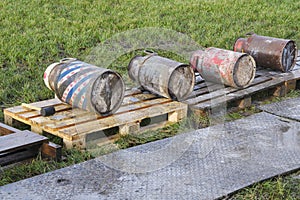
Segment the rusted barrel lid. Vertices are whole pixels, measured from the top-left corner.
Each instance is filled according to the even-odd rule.
[[[245,87],[249,85],[253,80],[255,76],[256,68],[255,60],[252,57],[252,56],[245,54],[243,54],[237,61],[235,64],[233,73],[233,77],[235,84],[239,87]]]

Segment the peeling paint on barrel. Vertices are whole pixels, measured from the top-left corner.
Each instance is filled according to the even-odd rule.
[[[61,60],[60,62],[51,64],[46,70],[44,74],[44,82],[49,89],[55,92],[56,96],[62,101],[72,106],[96,113],[103,116],[114,113],[121,105],[125,91],[125,85],[121,76],[117,73],[111,70],[99,67],[71,58]]]
[[[195,51],[191,58],[190,63],[193,69],[197,69],[200,75],[207,81],[223,84],[234,87],[238,88],[242,88],[248,86],[253,81],[255,74],[256,69],[256,65],[254,59],[250,56],[244,53],[235,52],[217,48],[211,47],[204,50],[199,50]]]

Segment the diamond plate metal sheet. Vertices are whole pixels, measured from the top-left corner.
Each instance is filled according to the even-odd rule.
[[[115,199],[213,199],[221,197],[256,182],[300,168],[300,123],[262,112],[243,119],[184,134],[178,136],[120,151],[79,164],[4,186],[0,188],[0,198],[6,199]],[[129,171],[139,170],[139,167],[145,167],[147,172],[134,173]],[[151,152],[155,155],[158,151],[161,157],[152,157]],[[164,160],[169,161],[168,165],[162,166]],[[162,151],[170,151],[174,153],[163,154]]]
[[[279,116],[300,121],[300,97],[298,98],[294,98],[280,102],[264,105],[258,108],[266,112]]]

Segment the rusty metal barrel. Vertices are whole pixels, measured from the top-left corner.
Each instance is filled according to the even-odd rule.
[[[151,53],[146,56],[135,56],[130,62],[128,66],[128,74],[131,79],[139,84],[145,89],[151,92],[167,98],[169,98],[180,101],[185,99],[193,91],[195,79],[194,73],[192,69],[189,65],[185,64],[163,57],[159,56],[155,53]]]
[[[275,70],[279,70],[285,72],[292,70],[295,65],[297,56],[297,48],[295,42],[291,40],[281,39],[253,34],[246,38],[241,38],[237,39],[234,45],[234,51],[247,53],[251,55],[255,59],[257,66],[274,69]]]
[[[120,75],[112,70],[98,67],[72,58],[67,58],[55,63],[51,64],[46,70],[44,74],[44,82],[49,89],[55,92],[56,96],[62,101],[72,106],[96,113],[103,116],[114,113],[120,106],[124,97],[125,89],[125,85]]]
[[[196,69],[204,80],[221,84],[223,84],[237,88],[242,88],[248,86],[253,80],[255,76],[256,69],[256,65],[254,59],[249,55],[245,53],[241,53],[222,49],[211,47],[204,50],[199,50],[194,52],[191,58],[190,63],[193,69]]]

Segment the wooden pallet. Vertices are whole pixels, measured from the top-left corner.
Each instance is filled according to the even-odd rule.
[[[262,93],[266,96],[284,96],[292,90],[299,89],[300,87],[300,51],[299,49],[296,64],[293,70],[284,74],[283,72],[266,69],[259,68],[257,69],[255,78],[251,85],[246,88],[242,89],[238,89],[212,83],[206,82],[196,73],[196,82],[194,90],[190,96],[184,103],[188,103],[190,111],[196,114],[207,114],[212,108],[220,106],[227,106],[232,107],[245,108],[251,106],[253,99],[257,93]]]
[[[37,156],[40,151],[43,157],[48,157],[52,158],[56,160],[61,160],[61,146],[55,144],[48,141],[48,138],[37,134],[30,131],[21,131],[1,123],[0,124],[0,166],[3,166],[17,162],[31,158],[33,158]]]
[[[225,86],[208,82],[205,82],[196,72],[196,82],[194,90],[190,96],[183,102],[189,105],[189,110],[195,114],[199,114],[201,115],[206,114],[213,108],[221,106],[226,106],[242,108],[251,107],[253,99],[257,93],[264,93],[264,96],[285,96],[289,91],[299,88],[300,72],[299,67],[296,67],[292,72],[284,73],[263,69],[259,69],[256,73],[255,79],[253,81],[250,86],[240,89]]]
[[[175,123],[187,116],[187,105],[169,99],[158,97],[152,94],[143,93],[139,90],[127,90],[125,96],[123,103],[119,110],[113,115],[103,117],[77,108],[73,108],[68,105],[63,103],[57,99],[54,99],[28,104],[35,107],[54,106],[56,111],[56,113],[52,116],[46,117],[42,117],[38,111],[28,109],[28,108],[20,106],[9,108],[4,110],[5,123],[12,125],[15,120],[30,125],[32,131],[39,133],[46,132],[57,136],[63,139],[64,145],[68,148],[76,147],[82,149],[86,148],[87,143],[94,141],[102,140],[102,142],[107,142],[115,139],[121,135],[119,134],[129,134],[163,127],[167,124]]]

